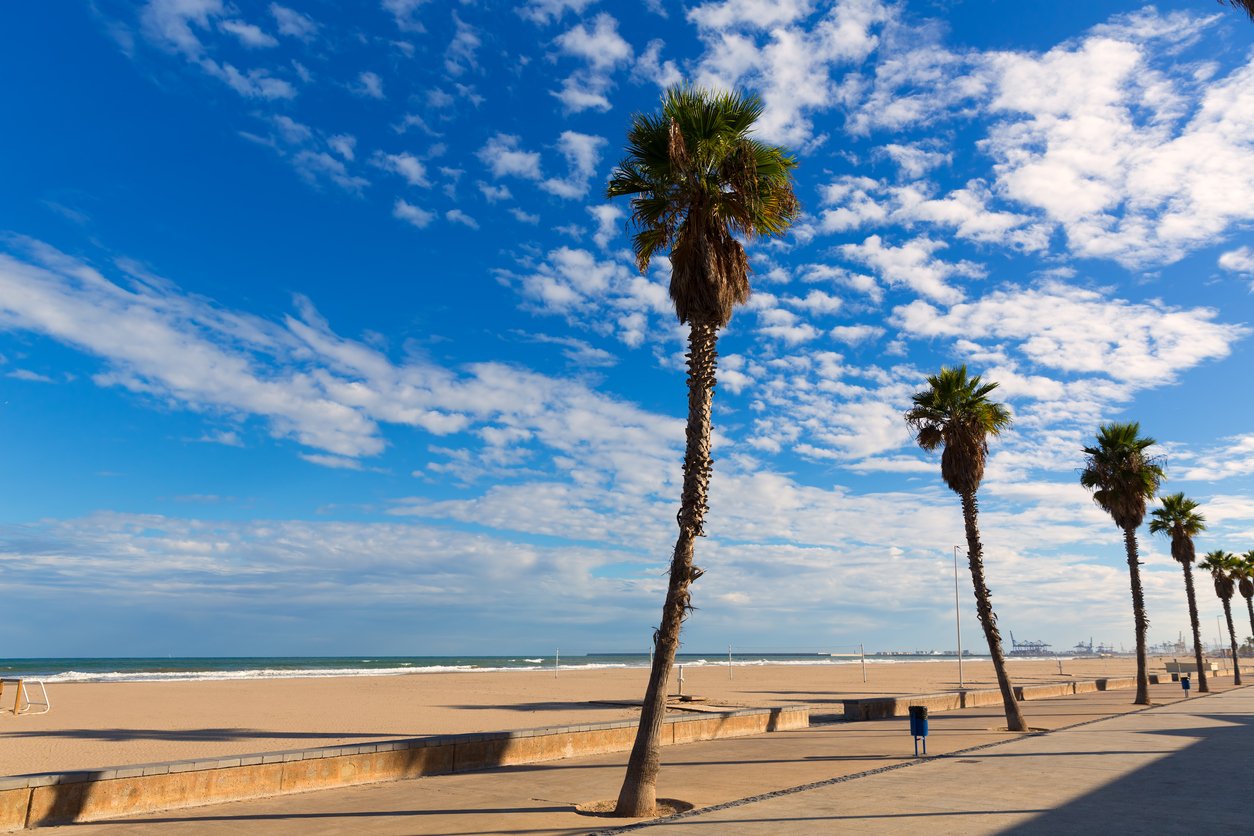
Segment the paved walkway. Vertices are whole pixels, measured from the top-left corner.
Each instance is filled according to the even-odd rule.
[[[1254,744],[1254,689],[1239,690],[1040,735],[910,767],[800,791],[788,791],[760,801],[740,802],[670,823],[634,829],[643,836],[670,834],[893,833],[1012,833],[1016,834],[1109,833],[1181,834],[1254,832],[1254,812],[1246,801],[1245,787]]]
[[[905,719],[820,726],[805,730],[664,748],[660,794],[719,809],[640,828],[640,833],[806,833],[842,831],[989,832],[1016,827],[1043,832],[1110,830],[1121,832],[1252,832],[1229,798],[1239,798],[1254,740],[1254,687],[1180,702],[1178,686],[1151,686],[1151,698],[1163,707],[1090,723],[1131,710],[1132,691],[1114,691],[1023,703],[1030,725],[1061,732],[1027,737],[997,730],[1004,722],[999,706],[933,714],[928,750],[939,755],[991,744],[995,747],[916,763]],[[151,814],[103,823],[50,828],[39,832],[69,836],[217,836],[221,834],[457,834],[583,834],[624,826],[624,821],[576,814],[574,804],[616,796],[627,754],[620,753],[503,769],[353,787]],[[782,791],[777,797],[744,804],[736,800]],[[826,784],[804,792],[793,789],[813,782]],[[863,773],[888,767],[896,769],[871,776]]]

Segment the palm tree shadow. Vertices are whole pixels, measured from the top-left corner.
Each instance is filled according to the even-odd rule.
[[[1003,832],[1022,835],[1092,832],[1104,822],[1115,829],[1126,828],[1125,832],[1250,832],[1247,814],[1240,804],[1235,804],[1234,785],[1215,777],[1227,775],[1238,781],[1254,743],[1254,717],[1232,714],[1196,715],[1200,718],[1220,722],[1219,726],[1144,732],[1149,734],[1196,737],[1197,742],[1140,768],[1071,801]]]

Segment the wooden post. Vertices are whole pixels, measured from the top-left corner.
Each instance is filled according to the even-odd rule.
[[[16,716],[19,713],[21,706],[23,695],[23,681],[18,678],[16,689],[15,702],[13,712]]]

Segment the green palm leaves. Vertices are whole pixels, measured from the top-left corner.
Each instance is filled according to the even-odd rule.
[[[998,435],[1011,424],[1010,414],[1004,405],[990,400],[987,396],[999,385],[993,382],[983,383],[979,375],[968,377],[966,366],[962,365],[955,368],[943,367],[940,372],[927,378],[928,388],[915,394],[912,399],[914,406],[906,414],[907,422],[916,435],[917,443],[925,450],[932,451],[943,446],[941,466],[943,479],[950,488],[960,494],[975,491],[982,480],[988,448],[987,437]]]
[[[796,162],[784,149],[759,142],[748,135],[764,108],[758,96],[732,92],[716,93],[685,85],[670,88],[664,95],[661,114],[636,114],[628,134],[626,155],[613,172],[606,191],[607,198],[631,196],[631,223],[635,230],[633,245],[639,269],[645,272],[655,254],[670,249],[671,271],[670,294],[681,322],[702,321],[721,327],[729,321],[732,310],[749,298],[748,261],[737,235],[746,238],[784,234],[800,210],[791,183]]]
[[[1235,591],[1235,572],[1240,564],[1239,558],[1232,554],[1219,549],[1206,554],[1203,560],[1198,563],[1199,567],[1210,572],[1213,579],[1216,593],[1219,598],[1226,602],[1230,601]]]
[[[1173,558],[1181,563],[1192,563],[1196,558],[1193,538],[1206,529],[1204,516],[1197,512],[1198,503],[1185,497],[1182,492],[1160,497],[1161,507],[1152,511],[1149,531],[1154,534],[1167,534],[1171,539],[1171,549]]]
[[[1235,559],[1235,565],[1233,571],[1237,579],[1241,595],[1247,599],[1254,598],[1254,549]]]
[[[1121,529],[1134,529],[1139,526],[1144,518],[1147,500],[1154,496],[1165,475],[1161,465],[1145,451],[1156,443],[1154,439],[1140,436],[1139,422],[1106,424],[1099,428],[1096,445],[1083,447],[1087,460],[1080,479],[1082,486],[1094,491],[1093,500],[1111,516]]]

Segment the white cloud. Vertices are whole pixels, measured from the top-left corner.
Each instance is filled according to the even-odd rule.
[[[1254,474],[1254,434],[1247,434],[1223,439],[1223,444],[1214,445],[1198,454],[1177,477],[1181,479],[1197,481],[1215,481]]]
[[[393,217],[405,221],[420,229],[429,225],[435,217],[434,213],[411,204],[399,198],[395,202],[393,208]]]
[[[348,161],[353,161],[355,157],[355,149],[357,141],[355,137],[345,134],[331,136],[327,139],[327,143],[339,156]]]
[[[603,203],[587,207],[587,211],[593,216],[597,223],[597,228],[592,239],[600,249],[605,250],[611,241],[617,237],[620,231],[620,224],[624,214],[623,210],[614,204]]]
[[[363,466],[360,461],[354,458],[326,454],[300,453],[300,458],[317,465],[334,469],[362,470]]]
[[[793,307],[818,315],[829,315],[838,312],[843,306],[843,301],[840,297],[831,295],[819,290],[810,290],[804,298],[790,297],[785,297],[781,301]]]
[[[195,30],[208,30],[212,19],[223,16],[225,12],[222,0],[150,0],[139,13],[141,29],[150,40],[195,60],[202,55],[204,48]]]
[[[537,24],[542,25],[556,22],[562,18],[568,9],[577,15],[582,13],[584,9],[598,0],[529,0],[525,4],[515,9],[519,15]]]
[[[508,210],[512,216],[521,223],[532,224],[538,224],[540,219],[538,214],[534,214],[528,213],[521,209],[516,207],[512,207]]]
[[[444,68],[450,75],[458,76],[477,67],[476,53],[482,42],[475,27],[465,23],[454,12],[455,34],[445,51]]]
[[[359,74],[357,82],[349,88],[357,95],[377,99],[384,99],[382,78],[374,72],[364,71]]]
[[[568,112],[578,112],[589,109],[605,111],[611,109],[607,94],[612,85],[609,73],[618,67],[631,61],[633,53],[631,46],[617,33],[617,20],[605,12],[595,18],[591,28],[583,24],[576,25],[559,37],[556,42],[564,53],[584,61],[587,66],[564,79],[561,91],[552,92],[562,102]]]
[[[887,8],[877,0],[846,0],[833,5],[811,22],[810,2],[761,3],[750,0],[732,0],[722,3],[709,3],[690,10],[689,17],[697,25],[706,49],[693,75],[698,85],[725,89],[745,87],[759,91],[767,108],[756,130],[767,141],[803,148],[821,143],[826,136],[816,136],[811,114],[828,110],[842,98],[832,73],[836,67],[857,65],[873,51],[878,41],[872,30],[888,18]]]
[[[28,382],[51,383],[55,381],[46,375],[25,369],[15,369],[15,370],[5,373],[5,377]]]
[[[891,158],[899,167],[903,175],[910,179],[918,179],[937,167],[950,163],[952,159],[952,153],[945,153],[929,150],[916,145],[904,145],[893,142],[880,146],[880,151]]]
[[[1225,270],[1249,277],[1254,278],[1254,248],[1243,246],[1221,254],[1218,260],[1218,266]]]
[[[662,61],[660,53],[665,43],[660,39],[653,39],[647,45],[645,51],[638,56],[633,67],[633,74],[638,77],[652,82],[661,88],[671,87],[683,81],[683,75],[674,62],[670,60]]]
[[[630,60],[633,53],[629,44],[617,32],[617,20],[609,14],[601,13],[594,20],[591,28],[582,24],[574,26],[556,39],[557,45],[567,54],[584,60],[594,71],[606,71]]]
[[[317,184],[321,178],[326,178],[347,191],[360,193],[369,183],[366,179],[350,173],[343,161],[325,152],[309,150],[298,151],[292,158],[292,165],[302,177],[312,184]]]
[[[1161,385],[1173,381],[1180,373],[1203,362],[1228,356],[1232,344],[1249,332],[1244,326],[1215,322],[1219,312],[1208,308],[1178,309],[1156,301],[1136,303],[1106,298],[1100,293],[1049,281],[1037,289],[1009,288],[993,292],[974,302],[956,304],[945,313],[920,300],[894,309],[891,321],[916,338],[944,336],[977,340],[987,337],[1018,340],[1018,351],[1037,365],[1072,373],[1105,375],[1140,385]]]
[[[515,135],[497,133],[476,153],[481,162],[490,169],[494,177],[512,176],[533,180],[541,180],[540,157],[538,152],[520,150],[520,138]]]
[[[472,229],[479,229],[479,223],[472,217],[460,209],[454,208],[446,211],[445,216],[448,221],[462,225]]]
[[[393,16],[396,26],[403,32],[419,33],[424,32],[425,28],[417,18],[417,12],[428,0],[382,0],[382,8]]]
[[[845,257],[864,264],[871,268],[890,285],[905,286],[925,297],[948,304],[955,303],[964,297],[962,291],[948,284],[947,279],[958,276],[978,276],[983,274],[982,269],[968,262],[950,263],[934,258],[933,253],[945,247],[945,243],[924,237],[914,239],[898,247],[885,245],[879,235],[871,235],[861,244],[841,245],[840,250]]]
[[[604,138],[571,131],[565,131],[559,136],[558,147],[568,163],[568,175],[564,178],[550,178],[539,184],[542,189],[563,198],[569,199],[580,198],[587,194],[590,180],[600,159],[601,149],[607,142]]]
[[[498,186],[494,186],[480,180],[476,185],[489,203],[495,203],[501,200],[507,200],[513,197],[507,186],[502,185]]]
[[[1200,81],[1189,66],[1162,67],[1147,38],[1164,36],[1176,42],[1190,38],[1202,23],[1183,12],[1160,17],[1147,11],[1136,26],[1107,27],[1075,43],[1059,46],[1040,56],[1004,52],[987,57],[996,83],[990,108],[1004,119],[990,130],[985,149],[995,158],[998,183],[1005,194],[1062,225],[1072,251],[1082,256],[1112,259],[1130,267],[1170,263],[1222,236],[1231,225],[1254,219],[1254,148],[1239,140],[1254,131],[1254,63],[1248,63],[1224,77]]]
[[[771,29],[796,22],[812,13],[814,4],[808,0],[781,0],[774,2],[767,0],[724,0],[720,2],[708,2],[690,9],[687,15],[689,20],[706,29],[726,29],[741,26],[748,26],[760,29]]]
[[[224,29],[243,40],[269,37],[256,28],[237,21],[232,27],[225,18],[226,10],[221,0],[150,0],[139,13],[141,30],[147,39],[169,51],[181,54],[207,74],[224,82],[242,96],[270,100],[295,98],[296,91],[290,82],[275,76],[271,71],[263,69],[240,70],[230,63],[221,63],[208,56],[208,51],[197,32],[208,31],[215,20],[220,22]]]
[[[317,33],[319,26],[313,19],[299,12],[272,2],[269,9],[276,23],[277,28],[280,34],[307,42],[313,40]]]
[[[410,185],[425,188],[430,186],[425,164],[419,159],[408,153],[388,154],[381,152],[377,152],[372,159],[374,165],[399,175]]]
[[[828,332],[832,339],[851,345],[855,345],[876,339],[884,334],[884,329],[878,326],[863,324],[846,326],[836,326]]]
[[[268,48],[278,46],[278,40],[266,33],[257,26],[240,20],[226,20],[219,23],[219,27],[224,31],[236,37],[243,46],[250,48]]]
[[[1048,248],[1051,227],[1030,216],[989,208],[993,196],[985,183],[976,179],[940,197],[931,196],[929,184],[918,182],[901,185],[891,185],[865,176],[843,175],[820,189],[823,205],[832,207],[821,212],[820,229],[826,233],[838,233],[869,226],[902,225],[909,228],[921,223],[944,228],[964,239],[995,244],[1025,251],[1040,251]]]

